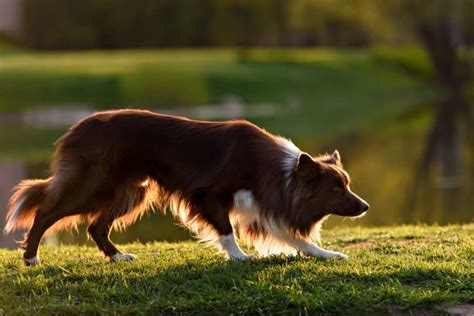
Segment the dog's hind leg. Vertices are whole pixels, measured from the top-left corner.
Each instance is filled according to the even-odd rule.
[[[110,204],[108,209],[100,214],[88,227],[88,232],[90,236],[96,243],[99,249],[108,257],[115,261],[121,260],[126,261],[134,260],[135,255],[120,252],[110,239],[109,235],[113,226],[115,221],[120,221],[123,226],[133,223],[150,205],[151,199],[150,195],[152,194],[147,186],[143,185],[134,185],[123,188],[119,188],[116,192],[114,201]]]
[[[40,210],[37,214],[34,221],[33,225],[27,234],[25,241],[23,242],[25,250],[23,258],[27,266],[28,265],[34,265],[39,264],[38,247],[44,233],[55,223],[65,216],[60,209],[56,209],[60,212],[51,212],[47,213]]]
[[[25,249],[24,256],[24,260],[27,265],[34,265],[39,263],[39,258],[37,254],[40,241],[47,230],[63,218],[80,214],[79,200],[75,197],[71,195],[64,195],[56,202],[52,202],[56,200],[53,196],[49,201],[47,200],[40,206],[36,215],[32,226],[26,235],[25,240],[21,243]],[[68,224],[72,222],[65,219]]]
[[[88,232],[91,237],[96,243],[100,251],[101,251],[108,257],[115,261],[120,260],[128,261],[132,260],[136,257],[131,254],[121,253],[117,248],[112,242],[109,237],[115,218],[106,216],[97,218],[92,224],[90,224],[88,228]]]
[[[56,229],[61,229],[72,224],[77,224],[75,216],[90,213],[86,210],[90,207],[87,202],[96,191],[100,178],[95,169],[80,165],[78,166],[74,164],[66,168],[68,173],[63,172],[60,176],[53,177],[52,183],[48,188],[44,201],[38,206],[38,210],[35,216],[33,224],[26,235],[25,239],[21,244],[25,249],[24,260],[27,265],[39,264],[39,259],[37,254],[39,245],[42,237],[49,228]],[[64,221],[58,222],[64,218]]]

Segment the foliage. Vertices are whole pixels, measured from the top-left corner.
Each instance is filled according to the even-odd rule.
[[[447,305],[472,302],[474,281],[472,269],[474,242],[474,225],[444,227],[412,226],[377,228],[358,228],[324,231],[323,236],[327,247],[349,253],[349,261],[326,260],[302,257],[289,258],[275,257],[260,259],[254,262],[228,262],[211,250],[190,242],[172,243],[130,244],[120,247],[139,255],[135,262],[109,263],[101,259],[94,247],[63,246],[58,248],[42,247],[43,264],[37,267],[25,267],[21,261],[20,251],[0,250],[0,313],[42,314],[61,313],[148,313],[156,312],[173,313],[209,312],[218,313],[279,313],[296,312],[313,313],[318,312],[362,314],[369,313],[408,312],[441,309]]]
[[[413,75],[424,79],[433,81],[435,77],[434,71],[428,55],[425,51],[415,46],[406,46],[395,49],[385,46],[377,46],[372,49],[374,59],[379,62],[394,66]]]
[[[0,57],[8,55],[13,54],[19,53],[24,51],[24,48],[9,42],[10,41],[5,40],[4,41],[0,35]]]
[[[33,0],[22,0],[22,26],[21,39],[27,46],[38,49],[63,49],[120,48],[212,46],[216,45],[233,46],[289,46],[332,45],[359,46],[381,41],[398,42],[413,41],[416,37],[413,27],[413,17],[425,21],[431,18],[434,8],[454,2],[447,0],[428,1],[424,0],[390,0],[386,1],[366,0],[347,1],[343,0],[192,0],[183,1],[158,0],[129,1],[125,0],[92,0],[76,1],[44,0],[40,2]],[[472,43],[474,39],[472,12],[474,8],[472,1],[462,0],[455,3],[460,8],[453,18],[463,29],[462,35],[466,43]]]
[[[351,1],[337,0],[295,0],[289,8],[289,14],[291,23],[296,29],[304,32],[311,44],[334,45],[366,45],[378,37],[386,38],[395,31],[391,28],[391,24],[384,21],[384,17],[379,9],[380,4],[373,0],[355,0]]]
[[[62,49],[154,47],[256,44],[263,42],[271,43],[279,41],[279,33],[285,32],[285,15],[286,1],[262,0],[257,1],[245,0],[191,0],[187,1],[151,0],[137,1],[117,0],[87,0],[78,2],[72,1],[45,0],[40,3],[30,0],[23,0],[23,40],[29,46],[40,49]]]

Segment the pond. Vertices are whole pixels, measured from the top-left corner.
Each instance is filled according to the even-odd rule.
[[[472,177],[467,170],[473,166],[466,166],[457,181],[449,181],[433,174],[420,184],[415,181],[417,177],[421,153],[425,143],[425,135],[433,114],[427,107],[420,107],[417,111],[410,110],[380,123],[384,126],[368,126],[340,133],[324,139],[305,135],[291,138],[302,149],[314,155],[324,152],[330,152],[337,148],[341,152],[344,165],[353,179],[352,189],[371,204],[371,208],[365,217],[353,220],[332,216],[323,227],[354,225],[375,226],[418,223],[435,224],[463,223],[472,221],[472,209],[473,197],[471,189]],[[1,213],[3,218],[12,186],[22,178],[44,178],[48,173],[48,163],[45,154],[38,159],[35,153],[43,151],[49,154],[52,150],[52,141],[61,135],[67,126],[92,113],[91,108],[79,106],[20,113],[0,116],[1,129],[0,142],[4,144],[4,153],[0,152],[0,158],[15,141],[34,153],[25,155],[34,159],[9,158],[0,160],[0,177],[2,181],[0,188]],[[229,102],[223,105],[169,110],[161,108],[160,112],[184,115],[196,118],[226,119],[236,117],[246,117],[264,127],[269,126],[276,111],[282,111],[273,104],[262,104],[249,107],[238,102]],[[170,215],[164,216],[159,212],[150,214],[136,223],[124,233],[114,232],[112,238],[118,242],[163,240],[172,241],[190,238],[187,232],[172,220]],[[85,234],[81,233],[63,233],[48,240],[53,243],[87,242]],[[4,246],[13,247],[11,239],[2,241]],[[288,107],[292,111],[298,111],[298,106],[296,102]],[[446,196],[451,196],[452,205],[446,207]],[[34,132],[22,133],[32,127]],[[38,146],[39,139],[44,143]]]

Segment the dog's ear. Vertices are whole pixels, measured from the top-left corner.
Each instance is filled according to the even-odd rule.
[[[329,158],[324,160],[324,162],[332,164],[336,164],[337,165],[342,166],[342,163],[340,154],[338,150],[336,149],[329,157]]]
[[[320,173],[322,166],[310,156],[305,153],[301,153],[303,154],[300,154],[296,168],[296,172],[297,174],[302,176],[309,175],[315,175]]]

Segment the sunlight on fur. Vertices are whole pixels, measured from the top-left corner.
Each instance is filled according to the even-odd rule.
[[[276,254],[284,254],[295,255],[298,250],[288,245],[288,242],[298,237],[293,234],[288,227],[272,218],[267,218],[260,213],[258,205],[250,191],[241,190],[234,194],[234,198],[235,206],[230,215],[231,221],[239,239],[245,243],[248,247],[253,246],[261,256],[266,256]],[[315,225],[309,237],[301,238],[311,242],[319,242],[319,225]],[[266,230],[266,234],[261,234],[257,235],[249,233],[247,227],[256,224]]]
[[[238,240],[242,241],[248,247],[252,247],[262,256],[276,255],[280,254],[293,255],[297,255],[297,250],[287,244],[295,238],[300,238],[312,243],[320,244],[320,229],[321,223],[316,224],[313,228],[309,236],[305,237],[297,236],[281,223],[272,218],[268,218],[260,214],[258,206],[251,192],[244,190],[240,190],[234,194],[234,207],[230,214],[230,219]],[[213,244],[219,251],[223,251],[219,240],[219,236],[212,227],[200,220],[189,216],[188,204],[176,195],[170,198],[170,206],[172,214],[178,219],[181,224],[191,232],[193,236],[203,242]],[[265,230],[266,234],[255,235],[248,232],[247,227],[256,223]]]

